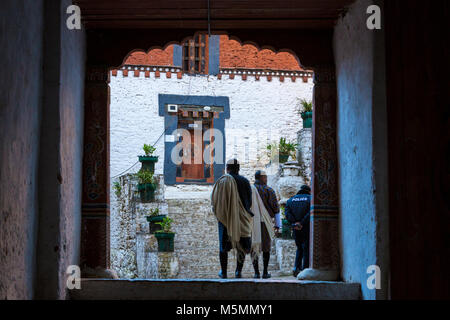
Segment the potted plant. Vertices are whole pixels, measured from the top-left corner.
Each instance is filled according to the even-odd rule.
[[[142,169],[135,175],[137,175],[138,181],[138,190],[140,194],[141,203],[142,202],[149,202],[154,201],[155,192],[157,185],[154,178],[153,172],[147,169],[147,170]]]
[[[273,159],[276,154],[278,154],[279,158],[279,163],[284,163],[288,161],[290,155],[291,156],[295,159],[296,144],[291,142],[287,142],[285,138],[281,137],[279,143],[273,143],[267,146],[267,149],[269,157]]]
[[[155,164],[158,160],[158,156],[153,156],[153,154],[156,150],[156,148],[150,145],[144,144],[143,149],[145,155],[139,156],[138,157],[139,160],[142,164],[141,170],[148,170],[153,173],[154,173]]]
[[[175,233],[171,231],[171,227],[172,219],[168,217],[164,217],[163,221],[156,223],[161,226],[161,230],[155,232],[155,237],[157,238],[158,244],[158,252],[173,252],[174,250],[174,239]]]
[[[289,156],[291,156],[295,159],[296,144],[291,142],[287,142],[285,138],[280,138],[279,147],[279,153],[280,163],[284,163],[288,161]]]
[[[147,217],[147,221],[149,222],[149,226],[150,234],[153,234],[158,231],[161,230],[161,226],[158,222],[162,222],[165,216],[166,215],[160,215],[159,212],[159,208],[155,208],[151,210],[150,210],[149,214]]]
[[[311,101],[308,101],[304,99],[303,98],[300,102],[301,107],[299,111],[300,114],[303,120],[303,128],[312,128],[312,118],[313,112],[312,114],[313,109],[313,105]]]
[[[117,181],[116,180],[113,184],[113,186],[114,192],[117,198],[119,198],[121,194],[122,188],[119,182]]]

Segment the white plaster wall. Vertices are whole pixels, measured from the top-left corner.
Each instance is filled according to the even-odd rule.
[[[253,176],[254,167],[262,165],[256,163],[258,155],[256,151],[258,149],[260,155],[265,155],[267,141],[274,141],[279,139],[280,134],[296,142],[298,132],[302,127],[302,120],[295,110],[301,98],[312,100],[312,78],[305,84],[300,78],[294,82],[288,77],[281,83],[276,76],[270,81],[263,77],[258,81],[250,75],[247,80],[242,80],[240,76],[230,79],[228,75],[223,75],[220,80],[215,76],[193,76],[183,75],[183,79],[178,79],[174,73],[171,78],[166,78],[166,73],[161,73],[161,78],[155,78],[153,71],[147,79],[142,71],[139,77],[134,77],[133,72],[129,72],[128,77],[124,77],[120,69],[117,76],[111,76],[111,100],[110,109],[111,127],[110,172],[112,179],[137,162],[137,156],[143,153],[141,149],[144,143],[154,144],[164,130],[164,117],[158,116],[158,94],[226,96],[230,99],[230,119],[225,122],[226,144],[226,159],[236,155],[243,164],[242,174]],[[159,158],[164,160],[164,136],[156,145]],[[163,160],[156,163],[156,173],[163,173]],[[141,167],[138,163],[130,172],[136,171]]]

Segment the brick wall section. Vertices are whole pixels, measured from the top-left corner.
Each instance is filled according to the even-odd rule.
[[[238,41],[230,39],[225,35],[220,36],[220,68],[227,68],[261,69],[278,70],[303,71],[295,56],[286,52],[282,52],[276,53],[267,49],[261,50],[250,44],[242,45]],[[132,53],[125,61],[124,65],[159,66],[173,66],[173,45],[169,45],[165,50],[159,49],[154,49],[148,52],[138,51]]]
[[[291,70],[300,71],[304,70],[300,66],[295,56],[289,53],[285,52],[276,53],[267,49],[259,50],[254,46],[249,44],[241,45],[238,41],[230,39],[225,35],[220,36],[220,68],[238,68],[259,69],[282,70]]]
[[[155,49],[151,50],[147,53],[142,51],[137,51],[132,53],[125,61],[124,65],[146,65],[169,66],[173,66],[173,52],[174,48],[172,44],[164,50],[160,49]]]

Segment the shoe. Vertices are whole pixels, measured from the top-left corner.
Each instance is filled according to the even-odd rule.
[[[293,272],[293,275],[296,279],[297,275],[301,272],[300,271],[299,269],[295,269]]]
[[[260,278],[259,265],[258,260],[258,256],[254,257],[254,258],[252,262],[254,270],[254,276],[255,274],[254,278]],[[256,277],[257,276],[259,277]]]
[[[220,263],[221,267],[221,271],[219,272],[218,276],[223,279],[227,279],[227,271],[228,253],[226,252],[220,252],[219,255]]]
[[[237,265],[235,271],[235,278],[242,278],[242,271],[244,263],[245,255],[244,256],[240,258],[238,256],[238,260]],[[238,262],[241,261],[243,262]]]
[[[262,279],[263,277],[263,279],[267,279],[271,278],[271,274],[269,273],[263,273]]]
[[[261,273],[255,273],[253,278],[258,279],[261,277],[260,274]]]

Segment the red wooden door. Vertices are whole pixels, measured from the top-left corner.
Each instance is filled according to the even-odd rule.
[[[186,179],[204,179],[204,166],[203,153],[204,149],[203,138],[195,140],[194,137],[194,128],[189,128],[188,130],[190,134],[190,139],[183,143],[183,153],[186,152],[187,154],[182,158],[188,161],[183,160],[182,165],[182,176]]]

